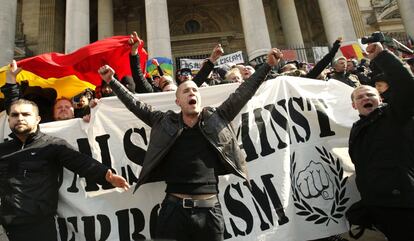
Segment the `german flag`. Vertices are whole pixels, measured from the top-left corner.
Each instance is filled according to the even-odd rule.
[[[103,40],[97,41],[81,48],[69,54],[54,53],[47,53],[18,61],[17,64],[22,70],[17,77],[17,82],[27,80],[30,86],[38,86],[46,88],[54,88],[57,92],[57,98],[63,97],[70,98],[80,93],[86,88],[95,89],[95,87],[100,86],[102,81],[97,71],[102,66],[106,64],[110,65],[115,71],[119,79],[127,75],[131,75],[129,62],[130,46],[128,43],[129,36],[115,36]],[[145,70],[148,55],[143,47],[143,43],[139,46],[140,64],[142,69]],[[0,86],[4,85],[6,77],[5,72],[9,66],[0,67]]]

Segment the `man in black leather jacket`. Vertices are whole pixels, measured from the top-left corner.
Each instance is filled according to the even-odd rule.
[[[414,104],[412,98],[414,91],[414,77],[411,71],[404,67],[402,62],[392,53],[384,49],[380,43],[372,43],[367,48],[368,56],[386,75],[392,90],[388,103],[383,103],[377,90],[370,86],[363,85],[355,89],[352,94],[352,105],[360,113],[360,118],[352,127],[349,140],[349,154],[355,166],[356,174],[356,183],[361,196],[361,201],[367,211],[372,223],[387,236],[389,241],[402,240],[414,240],[414,231],[413,227],[414,219],[414,130],[413,116]]]
[[[157,223],[156,238],[180,240],[207,240],[211,241],[223,240],[224,222],[220,204],[217,197],[218,189],[218,175],[232,173],[249,182],[244,154],[239,147],[231,122],[253,95],[264,80],[267,74],[279,61],[282,55],[278,49],[272,49],[268,54],[268,61],[247,80],[217,108],[207,107],[201,108],[201,97],[196,83],[192,81],[186,81],[180,84],[176,92],[176,103],[181,109],[180,114],[172,111],[163,112],[153,110],[152,107],[140,101],[113,79],[114,71],[108,66],[101,67],[99,71],[103,80],[109,83],[120,100],[124,103],[126,107],[151,128],[150,141],[135,190],[141,185],[153,181],[167,181],[166,196],[162,204]]]
[[[110,169],[92,158],[75,150],[65,140],[41,133],[38,126],[40,120],[38,108],[34,102],[23,99],[19,99],[11,103],[8,110],[9,116],[9,125],[12,132],[11,139],[0,144],[0,222],[3,226],[10,241],[25,241],[30,240],[57,241],[55,218],[58,201],[59,178],[61,178],[62,166],[80,175],[103,185],[111,185],[128,189],[128,184],[123,177],[113,174]]]

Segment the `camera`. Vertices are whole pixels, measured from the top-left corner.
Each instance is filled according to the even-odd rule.
[[[364,44],[372,43],[377,42],[381,42],[381,43],[385,42],[385,37],[383,33],[378,31],[373,33],[372,32],[371,36],[365,36],[361,38],[361,43]]]
[[[362,73],[366,71],[366,65],[367,59],[363,58],[363,60],[362,58],[360,62],[356,67],[356,69],[357,71]]]

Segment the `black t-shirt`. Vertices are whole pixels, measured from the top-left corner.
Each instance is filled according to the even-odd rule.
[[[185,127],[182,133],[177,139],[166,156],[164,162],[163,171],[167,185],[166,193],[172,193],[197,194],[218,193],[218,177],[217,173],[224,168],[223,164],[220,161],[218,153],[201,132],[199,124],[196,124],[193,128]]]

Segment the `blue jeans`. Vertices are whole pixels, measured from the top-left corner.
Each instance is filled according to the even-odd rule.
[[[223,241],[224,225],[224,221],[220,203],[216,202],[212,208],[184,208],[182,203],[169,200],[165,198],[162,203],[157,221],[156,234],[156,239],[161,239],[183,241]]]

